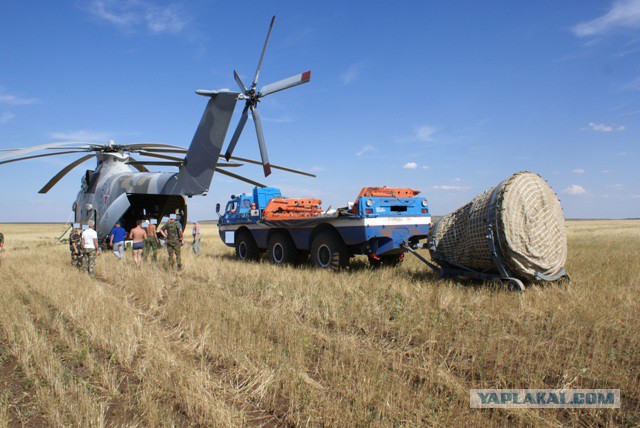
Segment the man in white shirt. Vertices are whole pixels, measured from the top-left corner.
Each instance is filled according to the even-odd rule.
[[[84,265],[87,269],[87,271],[90,276],[94,276],[95,258],[96,254],[100,252],[100,248],[98,242],[98,235],[94,228],[94,222],[88,219],[87,224],[88,228],[82,232],[82,241]]]

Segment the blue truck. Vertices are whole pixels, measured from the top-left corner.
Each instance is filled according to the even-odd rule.
[[[427,199],[416,195],[420,192],[409,189],[364,188],[352,206],[326,212],[320,210],[320,200],[283,198],[279,188],[256,187],[251,194],[232,195],[225,208],[224,213],[220,213],[220,203],[215,207],[219,216],[218,227],[220,237],[227,246],[235,248],[236,258],[243,260],[258,260],[265,251],[272,263],[281,265],[301,263],[309,259],[314,266],[325,269],[340,269],[346,267],[353,255],[367,255],[372,266],[394,266],[402,262],[407,246],[414,247],[427,236],[431,220]]]

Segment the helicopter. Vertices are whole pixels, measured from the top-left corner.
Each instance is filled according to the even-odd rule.
[[[42,194],[46,193],[74,168],[94,157],[97,161],[95,169],[85,171],[81,178],[81,188],[72,207],[76,223],[85,223],[92,219],[100,236],[106,236],[118,220],[127,229],[135,228],[136,221],[141,218],[154,219],[158,222],[172,214],[179,214],[183,228],[187,220],[187,199],[195,195],[207,195],[215,172],[261,187],[265,185],[231,172],[226,169],[240,167],[244,163],[228,163],[232,160],[263,166],[265,177],[270,174],[272,168],[311,177],[316,175],[272,164],[268,158],[261,119],[257,106],[262,97],[311,81],[309,71],[263,86],[260,90],[256,90],[260,72],[275,20],[273,15],[254,78],[248,89],[234,69],[234,78],[241,92],[226,89],[214,90],[197,90],[196,94],[209,98],[203,114],[189,147],[155,143],[143,143],[120,145],[110,139],[105,145],[88,142],[59,142],[18,149],[1,149],[0,154],[0,165],[25,160],[59,155],[88,153],[66,166],[54,176],[38,192]],[[252,115],[261,154],[261,161],[231,156],[247,120],[249,110]],[[245,101],[245,106],[238,124],[225,154],[221,154],[222,149],[237,101]],[[146,166],[160,166],[177,167],[179,172],[150,172]],[[133,154],[154,159],[150,160],[137,160]],[[227,163],[219,162],[223,157]]]

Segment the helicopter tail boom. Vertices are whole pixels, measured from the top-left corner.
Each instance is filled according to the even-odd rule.
[[[180,194],[189,196],[207,193],[209,189],[236,103],[240,94],[236,92],[226,91],[215,91],[210,97],[204,112],[182,165],[178,173],[166,185],[162,193],[167,194]]]

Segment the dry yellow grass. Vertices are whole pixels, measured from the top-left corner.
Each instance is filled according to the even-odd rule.
[[[183,250],[186,269],[178,275],[148,264],[138,272],[130,259],[118,263],[109,252],[98,257],[95,280],[69,267],[67,246],[56,241],[60,225],[0,225],[7,241],[7,252],[0,254],[0,426],[23,423],[27,426],[276,426],[461,426],[571,426],[640,425],[640,221],[583,221],[568,223],[570,256],[567,268],[572,276],[572,286],[535,287],[522,294],[438,279],[410,256],[400,269],[370,270],[361,259],[351,271],[335,273],[305,268],[277,268],[265,262],[250,265],[232,259],[232,250],[221,244],[213,225],[204,227],[203,254],[195,260],[186,245]],[[512,388],[621,388],[622,408],[615,410],[470,410],[469,388]]]

